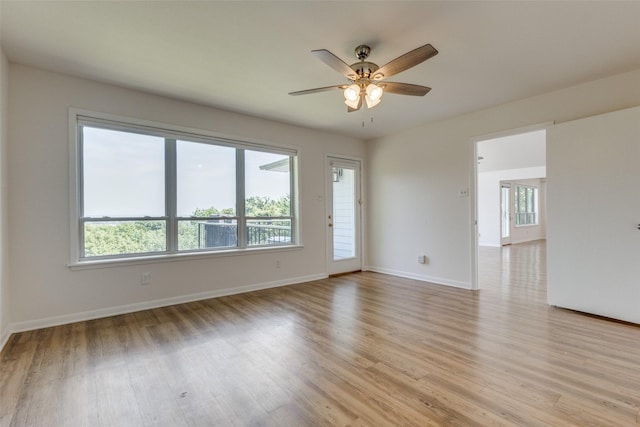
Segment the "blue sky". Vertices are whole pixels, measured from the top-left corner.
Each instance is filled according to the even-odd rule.
[[[164,177],[164,139],[159,137],[86,127],[83,134],[84,142],[83,162],[84,168],[84,216],[102,217],[143,216],[163,216],[165,212]],[[188,216],[197,208],[235,208],[235,149],[216,145],[178,141],[177,152],[178,216]],[[260,170],[259,166],[288,157],[283,155],[254,151],[245,151],[246,196],[264,196],[277,199],[289,193],[289,174],[280,172]]]

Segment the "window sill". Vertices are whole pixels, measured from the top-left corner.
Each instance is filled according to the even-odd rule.
[[[286,245],[288,246],[265,247],[241,249],[226,250],[202,253],[185,253],[177,254],[143,256],[128,258],[92,260],[71,263],[67,265],[72,271],[118,267],[149,264],[182,261],[192,261],[196,260],[238,256],[250,254],[284,252],[303,249],[303,245]]]

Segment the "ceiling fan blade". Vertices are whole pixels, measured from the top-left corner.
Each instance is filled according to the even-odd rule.
[[[392,76],[412,67],[436,55],[438,52],[432,45],[426,44],[407,53],[391,61],[380,68],[374,73],[373,79],[378,80]]]
[[[349,112],[353,112],[357,111],[362,107],[363,103],[363,98],[361,95],[358,100],[358,103],[356,108],[353,108],[349,106],[348,107],[347,111]]]
[[[423,96],[427,94],[431,89],[429,87],[411,84],[403,83],[388,82],[384,82],[379,84],[383,89],[385,93],[392,93],[404,95],[417,96]]]
[[[345,76],[351,80],[355,80],[357,77],[357,73],[347,64],[329,51],[325,49],[320,49],[318,50],[313,50],[312,53],[319,59],[332,68]]]
[[[305,90],[300,91],[290,92],[289,95],[295,96],[299,95],[303,95],[321,92],[328,91],[335,89],[347,89],[345,88],[349,85],[336,85],[334,86],[324,87]]]

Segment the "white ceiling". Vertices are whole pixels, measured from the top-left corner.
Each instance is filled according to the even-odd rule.
[[[518,134],[492,139],[477,142],[478,166],[478,172],[485,172],[546,166],[546,130],[536,131]]]
[[[386,135],[418,124],[450,117],[611,75],[640,68],[640,1],[471,1],[380,2],[366,1],[199,1],[67,1],[24,1],[0,0],[2,50],[11,61],[160,94],[254,116],[321,129],[365,139]],[[440,53],[433,58],[388,80],[430,86],[434,89],[423,98],[386,94],[378,107],[347,114],[340,90],[295,97],[287,92],[346,83],[343,77],[310,54],[311,49],[328,49],[348,63],[356,62],[352,49],[363,43],[373,47],[369,60],[381,65],[410,50],[430,42]]]

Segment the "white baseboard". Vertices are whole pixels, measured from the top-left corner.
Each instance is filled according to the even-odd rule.
[[[532,238],[516,239],[511,241],[509,244],[518,244],[536,241],[541,240],[546,240],[546,237],[534,237]],[[484,244],[480,244],[479,242],[478,246],[481,247],[491,247],[500,248],[504,246],[505,245]]]
[[[198,293],[125,305],[45,318],[10,324],[6,333],[2,337],[0,352],[12,333],[22,332],[66,324],[123,314],[184,303],[231,295],[296,284],[328,278],[327,274],[317,274],[270,282],[241,286]]]
[[[399,277],[417,280],[439,285],[443,285],[465,289],[471,289],[471,283],[429,276],[385,268],[373,266],[366,266],[363,270],[396,276]]]

